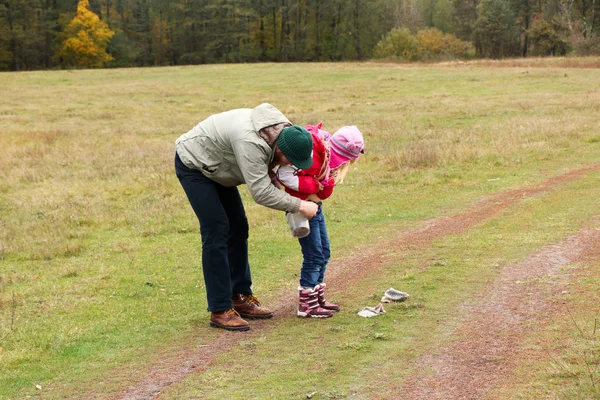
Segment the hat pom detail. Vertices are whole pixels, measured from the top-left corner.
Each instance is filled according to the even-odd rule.
[[[360,142],[348,142],[346,145],[346,149],[352,152],[361,152],[363,149],[363,144]]]

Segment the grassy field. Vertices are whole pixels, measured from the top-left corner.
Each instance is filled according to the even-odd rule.
[[[151,362],[168,350],[211,343],[224,332],[208,328],[197,221],[173,172],[174,140],[211,113],[270,102],[297,124],[322,122],[331,133],[343,125],[358,125],[366,139],[366,153],[328,202],[325,211],[335,260],[344,258],[431,220],[463,212],[493,194],[540,183],[554,176],[600,163],[600,59],[556,59],[547,61],[400,66],[374,63],[217,65],[166,68],[0,73],[0,341],[0,399],[112,398],[147,372]],[[600,172],[590,172],[573,182],[515,203],[507,210],[461,234],[440,238],[423,252],[398,251],[398,259],[336,296],[344,311],[325,322],[275,318],[270,326],[218,355],[207,370],[170,385],[160,398],[301,399],[314,392],[313,398],[381,398],[391,381],[364,379],[383,373],[397,386],[413,371],[409,364],[445,337],[449,325],[456,322],[457,306],[473,297],[497,272],[497,266],[517,262],[538,249],[587,227],[598,227]],[[600,281],[600,264],[572,265],[587,272],[573,279],[576,290],[567,298],[573,315],[559,315],[540,332],[555,358],[516,368],[514,376],[526,376],[528,384],[513,384],[503,398],[599,398],[600,333],[593,326],[600,316],[597,288]],[[283,214],[255,205],[242,187],[251,228],[250,253],[255,292],[267,305],[296,288],[301,259],[298,243],[288,233]],[[412,298],[380,318],[362,319],[355,315],[365,305],[374,305],[388,286],[409,292]],[[581,363],[581,354],[591,354],[590,362]]]

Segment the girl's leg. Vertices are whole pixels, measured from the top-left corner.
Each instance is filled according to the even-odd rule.
[[[323,282],[325,273],[330,257],[330,243],[326,226],[325,219],[324,215],[322,213],[322,217],[320,222],[319,231],[321,238],[321,249],[323,257],[323,262],[320,271],[318,281],[319,284]]]
[[[299,239],[302,249],[304,259],[301,271],[299,291],[299,306],[297,314],[299,317],[312,318],[328,318],[333,315],[333,311],[322,308],[319,301],[319,278],[322,267],[326,261],[324,257],[321,229],[323,226],[323,216],[320,204],[316,216],[309,221],[311,233],[305,238]],[[325,246],[328,250],[329,245]]]
[[[323,253],[322,236],[320,232],[321,224],[323,220],[323,215],[321,211],[321,206],[319,206],[316,216],[309,220],[310,232],[308,236],[299,239],[303,256],[303,262],[300,277],[300,286],[306,288],[313,288],[319,283],[320,271],[325,260]]]
[[[317,290],[319,295],[318,296],[320,307],[324,309],[336,312],[340,309],[338,305],[328,302],[325,298],[325,294],[324,294],[326,286],[324,282],[324,277],[325,273],[330,257],[330,244],[326,227],[325,219],[323,215],[319,230],[321,238],[321,247],[324,261],[321,267],[319,275],[318,284]]]

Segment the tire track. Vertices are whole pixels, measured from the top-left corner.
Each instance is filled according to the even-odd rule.
[[[562,310],[562,302],[557,301],[568,288],[569,274],[560,271],[561,267],[583,260],[600,260],[600,228],[588,227],[575,235],[567,237],[557,244],[550,245],[519,263],[505,266],[494,282],[482,290],[476,301],[460,310],[466,314],[462,322],[452,334],[455,339],[448,345],[432,350],[411,364],[419,372],[407,378],[403,387],[395,389],[406,399],[425,399],[429,400],[444,399],[483,399],[493,390],[504,386],[518,362],[536,356],[522,347],[523,339],[534,333],[539,326]]]

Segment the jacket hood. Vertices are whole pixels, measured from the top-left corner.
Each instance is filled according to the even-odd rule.
[[[272,105],[267,103],[263,103],[253,109],[252,110],[251,116],[255,131],[258,132],[262,129],[267,127],[284,123],[292,125],[291,123],[277,108]]]

